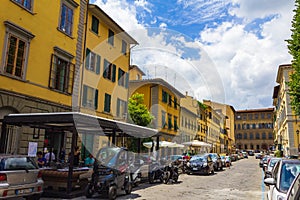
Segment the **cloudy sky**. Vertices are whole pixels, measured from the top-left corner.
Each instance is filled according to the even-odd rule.
[[[293,16],[294,0],[162,0],[90,0],[90,2],[96,4],[110,16],[126,31],[139,42],[139,45],[132,48],[132,55],[131,64],[137,64],[147,75],[143,78],[154,78],[159,77],[164,79],[183,93],[187,92],[198,100],[206,99],[231,105],[237,110],[270,107],[272,106],[272,97],[278,66],[292,62],[290,57],[285,40],[291,37],[291,21]]]

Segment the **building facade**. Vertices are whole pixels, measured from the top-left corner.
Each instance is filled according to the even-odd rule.
[[[288,93],[288,87],[287,83],[290,79],[289,76],[294,72],[290,64],[289,64],[279,66],[276,81],[280,85],[274,86],[273,97],[273,106],[275,107],[275,111],[274,134],[274,142],[276,145],[278,150],[282,151],[283,155],[298,155],[300,148],[300,138],[299,134],[300,128],[300,120],[299,116],[297,117],[291,107],[290,102],[290,97]]]
[[[28,0],[24,1],[10,0],[4,0],[0,9],[0,50],[1,54],[0,59],[0,120],[6,115],[13,113],[30,113],[51,112],[72,111],[72,96],[79,85],[73,81],[80,71],[84,33],[84,24],[88,0],[72,0],[48,1],[45,6],[45,2]],[[23,130],[17,128],[10,131],[10,134],[1,136],[2,143],[1,150],[8,153],[13,152],[17,152],[21,154],[26,154],[28,150],[28,141],[32,141],[38,143],[39,150],[50,148],[58,153],[63,148],[69,148],[71,145],[65,142],[70,135],[64,132],[57,132],[38,130],[38,137],[33,137],[36,130],[32,128],[23,128]]]
[[[274,143],[273,132],[274,112],[274,108],[263,108],[265,109],[260,109],[240,110],[236,111],[235,126],[235,134],[236,148],[239,150],[251,150],[264,151],[268,151],[272,150]]]

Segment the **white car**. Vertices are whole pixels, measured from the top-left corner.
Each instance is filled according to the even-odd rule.
[[[287,193],[293,181],[300,171],[300,160],[296,159],[283,159],[279,161],[278,161],[274,167],[273,171],[272,176],[271,178],[265,178],[264,183],[268,186],[270,186],[267,196],[268,200],[285,200],[287,195]]]

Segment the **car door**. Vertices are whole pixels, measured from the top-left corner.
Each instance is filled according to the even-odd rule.
[[[296,200],[300,199],[300,174],[298,174],[292,183],[287,193],[287,195],[286,200]]]

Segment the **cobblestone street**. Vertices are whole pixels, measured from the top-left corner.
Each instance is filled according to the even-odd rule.
[[[249,157],[249,159],[244,159],[234,162],[230,169],[226,169],[209,176],[197,175],[185,175],[187,174],[180,175],[179,182],[180,183],[169,185],[157,183],[158,184],[150,184],[146,183],[142,184],[138,187],[134,188],[131,195],[121,195],[116,199],[134,199],[138,200],[159,199],[199,199],[222,200],[257,200],[266,199],[266,193],[268,189],[263,183],[263,174],[261,169],[258,165],[259,160],[258,160],[253,157]],[[75,200],[88,199],[84,197],[79,197]],[[56,200],[49,198],[43,198],[43,200]],[[100,197],[94,197],[98,199]]]

